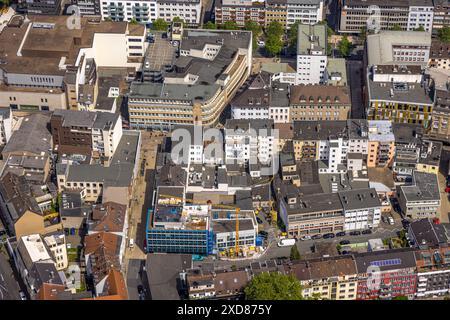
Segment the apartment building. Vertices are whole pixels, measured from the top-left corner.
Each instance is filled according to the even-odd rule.
[[[217,219],[212,221],[212,229],[214,233],[215,237],[215,248],[218,252],[235,248],[236,244],[236,219]],[[256,246],[256,238],[258,229],[256,221],[253,219],[239,219],[239,247],[244,248],[242,247]]]
[[[79,12],[81,16],[101,16],[101,1],[99,0],[72,0],[72,4],[78,6]]]
[[[420,125],[410,124],[405,124],[393,123],[393,131],[395,138],[395,154],[393,166],[393,170],[398,176],[405,177],[411,176],[416,167],[419,158],[420,148],[422,143],[423,129]]]
[[[290,107],[290,118],[292,121],[301,120],[346,120],[349,118],[351,109],[351,102],[349,88],[345,87],[318,85],[298,85],[290,87],[289,103]]]
[[[387,120],[369,120],[368,123],[368,150],[367,167],[386,167],[391,166],[394,158],[395,152],[395,138],[392,127],[392,123]]]
[[[268,73],[262,72],[255,77],[249,86],[242,87],[239,91],[240,91],[230,103],[232,116],[233,119],[245,119],[249,120],[258,119],[272,119],[276,123],[286,123],[290,122],[289,105],[289,86],[287,85],[276,82],[272,82]]]
[[[431,116],[433,120],[427,133],[431,138],[445,142],[450,138],[450,94],[448,78],[448,70],[430,69],[429,73],[432,79],[434,96],[434,107]]]
[[[358,277],[357,300],[371,300],[376,299],[385,300],[389,300],[398,296],[406,296],[411,299],[413,298],[415,293],[417,280],[416,267],[416,262],[414,253],[414,249],[408,248],[403,249],[388,250],[354,254],[357,267]],[[373,277],[376,273],[376,278]]]
[[[71,153],[92,155],[95,158],[99,158],[103,159],[107,162],[112,158],[122,137],[122,121],[120,115],[107,112],[93,112],[69,110],[57,110],[52,115],[50,123],[54,146],[55,151],[61,154]]]
[[[447,295],[450,291],[450,248],[448,247],[423,249],[419,251],[415,252],[417,272],[417,287],[415,297],[420,298]]]
[[[397,186],[397,196],[401,210],[408,217],[414,219],[439,217],[439,212],[441,203],[438,179],[436,174],[414,171],[412,177],[411,183],[403,186]]]
[[[298,26],[297,51],[297,65],[296,84],[315,84],[324,83],[325,79],[325,71],[327,64],[327,38],[326,25],[312,25],[302,24]]]
[[[32,15],[60,15],[62,11],[62,0],[18,0],[17,7],[17,12]]]
[[[43,240],[46,246],[50,252],[54,260],[56,269],[59,271],[64,270],[68,267],[68,260],[65,234],[60,231],[58,232],[54,232],[43,236]]]
[[[273,120],[244,120],[228,119],[225,124],[225,155],[226,163],[247,163],[254,164],[258,162],[265,164],[269,163],[273,158],[277,149],[277,137],[273,134],[275,133]]]
[[[287,0],[268,0],[266,1],[265,2],[265,27],[268,27],[271,23],[275,21],[281,24],[282,28],[285,29],[287,28]]]
[[[433,1],[434,5],[433,27],[433,32],[434,32],[442,28],[450,25],[450,5],[447,0],[435,0]]]
[[[351,190],[338,192],[338,194],[344,209],[345,222],[344,231],[361,230],[375,228],[379,225],[381,218],[381,212],[382,206],[376,190],[372,188],[373,189],[365,189]]]
[[[287,28],[290,28],[293,24],[298,23],[306,25],[314,25],[324,20],[325,18],[325,10],[324,5],[325,1],[321,0],[287,0],[287,6],[286,4],[287,11],[286,22]]]
[[[232,0],[220,0],[215,3],[215,21],[218,25],[222,25],[227,21],[232,21],[236,22],[239,27],[244,27],[246,21],[252,21],[257,23],[263,26],[266,24],[266,5],[264,1],[259,2],[257,1],[246,0],[242,1]]]
[[[437,39],[433,39],[431,45],[428,66],[431,68],[436,68],[446,70],[450,70],[450,45]]]
[[[0,79],[0,107],[10,107],[12,111],[18,110],[33,111],[51,111],[59,109],[79,109],[78,101],[85,92],[84,98],[89,98],[91,108],[97,108],[96,92],[98,82],[94,70],[85,70],[94,65],[96,69],[104,67],[137,70],[140,66],[145,50],[145,26],[135,24],[131,27],[125,22],[114,23],[110,22],[101,22],[86,18],[80,18],[80,28],[68,29],[66,16],[30,16],[27,21],[24,16],[14,16],[3,30],[0,36],[0,42],[12,44],[3,48],[0,58],[3,62],[0,67],[2,71]],[[114,51],[110,50],[108,45],[115,42]]]
[[[174,47],[167,41],[158,48],[158,44],[151,44],[149,50],[159,55],[163,47],[169,47],[168,56],[160,60],[149,61],[149,70],[158,75],[159,83],[150,81],[138,82],[133,82],[128,97],[128,108],[130,116],[130,124],[132,128],[154,128],[169,130],[172,125],[200,123],[206,126],[211,126],[216,124],[223,110],[249,75],[252,58],[251,41],[251,33],[246,31],[192,30],[184,29],[180,49],[180,55],[177,59]],[[172,66],[174,72],[165,72],[166,64],[163,60]]]
[[[379,21],[377,21],[378,27],[382,30],[391,30],[395,25],[405,31],[409,31],[417,29],[421,27],[427,32],[431,32],[433,27],[434,9],[433,0],[428,0],[422,1],[412,0],[404,1],[398,0],[387,3],[382,0],[372,0],[368,1],[362,0],[344,0],[341,6],[340,20],[340,24],[339,28],[340,32],[354,33],[358,33],[362,30],[368,28],[368,22],[375,13],[369,8],[372,6],[377,6],[379,10]]]
[[[300,282],[302,286],[302,295],[306,298],[315,298],[337,300],[356,300],[358,278],[355,260],[352,256],[341,256],[335,257],[320,258],[302,261],[293,262],[291,266],[285,266],[285,271],[295,276]]]

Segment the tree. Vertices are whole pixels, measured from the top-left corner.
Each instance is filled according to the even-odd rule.
[[[284,32],[282,25],[277,21],[274,21],[270,23],[266,30],[267,37],[273,36],[276,37],[280,37],[280,39]]]
[[[365,27],[363,27],[360,32],[359,36],[361,41],[365,42],[364,41],[366,40],[367,34],[367,28]]]
[[[227,20],[229,21],[226,21],[223,25],[223,29],[228,30],[238,30],[239,28],[239,27],[235,21]]]
[[[414,31],[425,31],[424,27],[422,26],[417,27],[419,28],[414,29]]]
[[[266,51],[271,55],[274,56],[278,55],[281,51],[282,49],[283,43],[280,37],[270,36],[268,36],[266,40],[265,47]]]
[[[408,300],[408,297],[403,295],[399,295],[401,296],[397,296],[392,299],[393,300]]]
[[[400,25],[396,24],[394,24],[394,25],[391,29],[391,30],[396,31],[402,31],[402,29]]]
[[[288,31],[288,40],[289,50],[294,51],[297,45],[298,31],[298,25],[300,24],[298,21],[294,23]]]
[[[205,29],[217,29],[217,28],[216,24],[211,21],[208,21],[204,26]]]
[[[303,298],[301,294],[301,286],[299,281],[292,275],[286,275],[275,272],[266,273],[266,272],[257,275],[252,279],[244,291],[247,300],[302,300]]]
[[[157,18],[152,24],[152,28],[153,30],[166,31],[168,27],[168,23],[163,19],[161,18]]]
[[[173,18],[172,22],[180,22],[183,26],[184,24],[184,20],[181,18],[177,16]]]
[[[438,35],[439,39],[443,42],[450,42],[450,27],[444,27],[438,30]]]
[[[351,44],[349,41],[347,36],[345,35],[344,35],[338,45],[338,48],[340,52],[343,57],[346,57],[350,55],[350,50]]]
[[[137,21],[135,18],[132,18],[129,22],[129,23],[134,25],[139,23]]]
[[[290,259],[293,260],[300,260],[301,258],[300,254],[298,250],[297,245],[295,245],[291,247],[290,254]]]
[[[450,296],[448,295],[447,294],[444,298],[444,300],[450,300]]]
[[[253,21],[246,21],[245,24],[244,29],[252,32],[252,40],[253,50],[256,50],[257,46],[257,43],[258,39],[262,32],[262,26],[257,23]]]

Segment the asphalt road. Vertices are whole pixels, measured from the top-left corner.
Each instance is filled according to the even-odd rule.
[[[16,281],[14,276],[13,271],[7,259],[2,252],[0,254],[0,300],[20,300],[19,291],[19,287]]]
[[[363,95],[362,88],[363,84],[362,79],[363,75],[362,74],[362,61],[353,60],[351,61],[347,61],[347,75],[349,80],[351,99],[352,104],[351,117],[353,119],[365,119],[365,107],[363,103]]]
[[[144,292],[149,293],[148,286],[148,282],[146,278],[146,272],[141,272],[143,267],[145,264],[145,260],[137,259],[130,259],[128,264],[127,273],[127,282],[128,296],[129,300],[140,300],[138,289],[138,285],[142,285],[144,289]],[[142,300],[148,300],[149,298],[145,293],[143,297],[142,295]]]

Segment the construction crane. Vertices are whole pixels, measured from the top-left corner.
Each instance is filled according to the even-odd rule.
[[[183,199],[183,198],[171,195],[164,194],[160,194],[159,197],[170,198],[178,199],[179,200],[196,204],[200,205],[205,204],[221,208],[232,209],[234,209],[236,213],[236,218],[235,216],[236,222],[236,226],[235,233],[236,231],[235,244],[235,253],[237,258],[240,249],[239,246],[239,218],[240,208],[235,206],[222,204],[212,204],[211,200],[203,201],[196,201],[189,199]]]

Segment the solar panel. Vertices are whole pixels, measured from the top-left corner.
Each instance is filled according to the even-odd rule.
[[[393,259],[389,259],[383,260],[372,261],[370,264],[370,265],[374,265],[380,267],[385,266],[389,266],[400,265],[401,263],[401,259],[397,258]]]

